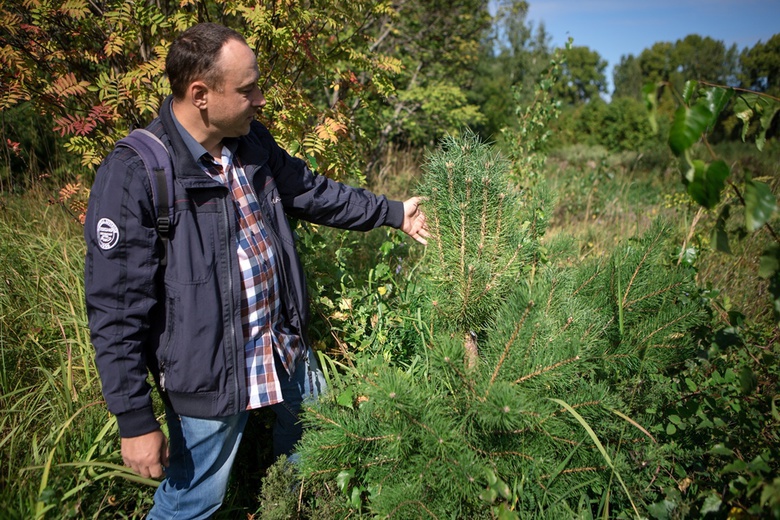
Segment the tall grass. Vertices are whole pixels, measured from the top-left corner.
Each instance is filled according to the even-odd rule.
[[[117,426],[104,410],[83,301],[83,268],[84,246],[80,227],[60,207],[48,205],[41,195],[28,194],[23,197],[3,200],[0,222],[0,398],[0,508],[7,518],[29,518],[98,517],[115,508],[123,493],[114,486],[98,487],[91,485],[109,474],[124,473],[121,467],[110,464],[120,462],[114,435],[107,434]]]
[[[749,321],[767,328],[774,328],[774,318],[768,291],[768,282],[758,276],[761,252],[772,240],[764,229],[740,239],[736,229],[741,223],[740,210],[733,210],[728,227],[734,231],[731,242],[732,255],[720,253],[712,249],[711,236],[720,208],[727,203],[739,204],[733,191],[726,191],[721,205],[710,211],[700,210],[686,194],[675,159],[656,151],[652,153],[628,152],[612,155],[602,148],[577,145],[551,152],[546,167],[546,179],[558,199],[546,238],[551,239],[561,234],[571,235],[579,246],[580,256],[571,261],[578,261],[589,256],[602,256],[625,237],[643,233],[656,219],[661,218],[673,224],[678,249],[669,251],[669,261],[691,261],[698,270],[697,278],[701,286],[710,286],[719,292],[721,305],[743,313]],[[768,183],[776,194],[780,188],[780,146],[773,140],[760,154],[753,147],[740,143],[727,143],[717,147],[717,153],[732,165],[735,183],[740,184],[746,174]]]

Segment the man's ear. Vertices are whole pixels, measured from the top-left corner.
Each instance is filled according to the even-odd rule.
[[[209,89],[206,84],[200,81],[195,81],[189,85],[189,91],[193,105],[200,110],[207,109]]]

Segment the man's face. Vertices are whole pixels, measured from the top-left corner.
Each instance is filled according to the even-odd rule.
[[[259,72],[255,55],[245,43],[235,40],[229,40],[223,47],[218,62],[221,72],[222,84],[209,91],[208,112],[208,124],[222,137],[238,137],[249,133],[250,124],[258,110],[266,104],[266,100],[258,87]]]

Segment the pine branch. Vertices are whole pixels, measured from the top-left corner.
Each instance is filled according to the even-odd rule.
[[[514,381],[513,384],[518,384],[532,378],[553,370],[555,370],[570,363],[580,360],[580,356],[578,355],[573,357],[559,362],[544,368],[540,369],[533,373],[524,376]]]
[[[529,301],[523,315],[515,327],[512,335],[506,344],[502,354],[496,366],[485,394],[486,398],[491,387],[494,383],[503,364],[508,354],[510,349],[514,343],[530,312],[534,305],[534,301]]]
[[[439,219],[439,213],[434,210],[433,215],[433,221],[432,232],[431,234],[435,241],[439,255],[440,268],[442,272],[446,272],[446,264],[444,256],[443,244],[442,235],[442,228],[441,223]],[[433,191],[436,191],[435,187]]]
[[[320,420],[333,425],[341,430],[349,437],[364,442],[370,442],[388,439],[397,439],[397,435],[393,434],[385,435],[383,436],[367,437],[360,436],[351,432],[346,428],[333,420],[323,415],[313,408],[308,406],[306,409],[307,413],[311,413]]]
[[[488,213],[488,202],[489,198],[488,193],[488,188],[491,180],[487,177],[483,177],[483,196],[482,194],[483,202],[481,216],[480,241],[478,247],[478,260],[482,260],[483,251],[487,233]]]
[[[668,329],[674,325],[694,315],[696,312],[692,311],[676,318],[670,321],[659,327],[641,340],[644,343],[649,341],[653,336],[662,331]]]
[[[530,461],[535,461],[535,459],[529,455],[521,452],[512,451],[489,452],[467,444],[467,446],[477,453],[484,456],[492,458],[496,457],[500,457],[509,455],[514,456]]]
[[[645,248],[645,252],[642,257],[635,270],[627,286],[624,294],[622,300],[624,302],[628,299],[628,295],[637,276],[648,257],[651,252],[651,248],[657,244],[662,237],[662,233],[657,233],[654,237],[651,244]]]
[[[372,467],[383,465],[394,462],[398,462],[398,459],[392,458],[387,458],[353,466],[348,467],[355,468],[366,469]],[[336,468],[331,468],[314,471],[308,474],[310,476],[317,476],[332,473],[340,472],[344,470],[343,466]]]
[[[591,277],[580,285],[572,294],[572,297],[576,296],[580,291],[591,283],[600,273],[601,272],[597,269]]]
[[[570,474],[588,472],[604,471],[609,468],[606,466],[600,466],[598,467],[586,467],[572,468],[564,470],[557,474]],[[553,476],[558,476],[556,475],[547,474],[549,475],[543,475],[539,478],[545,479],[549,478]]]
[[[412,500],[410,501],[402,502],[392,510],[389,514],[384,517],[388,519],[393,517],[395,513],[404,507],[408,505],[415,505],[422,509],[432,517],[433,519],[438,520],[438,517],[431,511],[421,502],[417,500]]]
[[[506,194],[502,192],[498,195],[499,200],[497,212],[496,224],[496,228],[495,237],[501,237],[502,230],[504,201],[506,198]],[[498,258],[500,253],[501,241],[497,239],[494,242],[493,258]]]
[[[681,281],[660,289],[652,293],[645,295],[634,300],[629,302],[624,302],[624,305],[627,310],[629,310],[631,306],[637,303],[653,297],[670,291],[674,289],[683,285]]]
[[[592,406],[597,406],[602,404],[602,401],[598,400],[592,400],[594,401],[589,401],[572,405],[570,406],[576,410],[583,407]],[[547,417],[542,419],[539,424],[540,425],[556,417],[561,414],[569,412],[564,408],[562,408]]]

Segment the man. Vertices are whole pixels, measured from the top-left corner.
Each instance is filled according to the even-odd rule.
[[[173,229],[168,246],[163,246],[157,235],[151,188],[139,155],[120,146],[103,161],[92,189],[85,228],[87,247],[85,286],[90,329],[108,408],[117,417],[124,463],[144,477],[165,478],[157,490],[149,519],[206,518],[221,506],[229,474],[249,410],[270,405],[278,416],[274,429],[274,452],[290,453],[301,434],[297,418],[305,373],[308,310],[305,283],[286,214],[321,224],[362,231],[385,225],[399,228],[424,245],[428,232],[416,197],[400,203],[313,174],[302,161],[284,152],[254,116],[266,103],[258,87],[259,73],[256,57],[239,33],[216,24],[199,24],[180,34],[170,49],[165,63],[173,94],[162,103],[159,117],[146,128],[161,139],[173,156],[175,208]],[[150,371],[166,405],[171,450],[154,414],[147,377]],[[161,255],[166,254],[167,266],[160,266]]]

